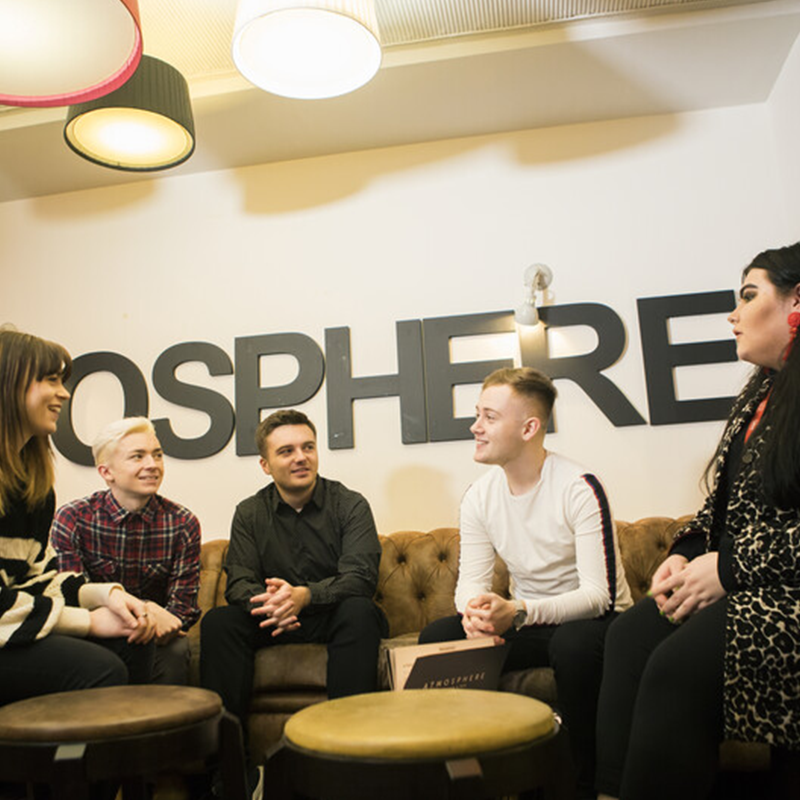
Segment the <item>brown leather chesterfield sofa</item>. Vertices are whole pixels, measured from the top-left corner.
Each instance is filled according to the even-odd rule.
[[[459,534],[456,528],[440,528],[428,532],[404,531],[380,537],[383,550],[375,599],[382,607],[390,623],[390,638],[383,643],[386,648],[416,643],[417,633],[432,620],[455,613],[454,594],[458,570]],[[325,700],[326,650],[324,645],[304,644],[267,648],[257,652],[251,711],[249,721],[250,744],[253,754],[262,754],[280,739],[286,720],[295,712],[309,705]],[[675,532],[688,518],[650,517],[632,523],[616,522],[625,571],[634,599],[639,600],[648,589],[651,576],[666,554]],[[223,569],[228,540],[212,540],[202,546],[200,602],[203,613],[216,605],[223,604],[226,579]],[[550,703],[557,699],[552,669],[537,668],[505,674],[500,689],[525,694]],[[738,769],[762,769],[768,766],[769,752],[766,746],[726,742],[722,749],[722,766]],[[495,567],[494,590],[507,595],[509,575],[499,558]],[[198,678],[197,665],[200,644],[199,623],[191,631],[194,679]],[[380,678],[384,687],[388,685],[384,673]]]

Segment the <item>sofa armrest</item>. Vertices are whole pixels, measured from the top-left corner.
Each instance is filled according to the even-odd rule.
[[[213,607],[226,604],[225,595],[227,576],[224,570],[225,560],[227,556],[229,541],[225,539],[216,539],[203,543],[201,550],[201,564],[200,589],[198,599],[199,606],[203,615]]]
[[[228,540],[218,539],[204,542],[201,547],[200,564],[200,583],[198,597],[198,604],[201,611],[201,618],[188,632],[188,636],[190,648],[190,684],[199,685],[200,624],[203,616],[213,607],[226,604],[225,597],[225,592],[227,577],[224,568],[229,542]]]

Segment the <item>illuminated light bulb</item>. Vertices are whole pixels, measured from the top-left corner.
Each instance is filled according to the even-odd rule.
[[[232,47],[233,60],[241,74],[257,87],[278,95],[301,99],[317,99],[333,97],[355,90],[369,81],[381,66],[381,49],[375,32],[377,25],[371,0],[345,0],[311,1],[297,6],[290,2],[276,2],[272,0],[241,0],[237,16]]]

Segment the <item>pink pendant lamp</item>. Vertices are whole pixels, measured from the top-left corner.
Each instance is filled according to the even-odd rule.
[[[18,106],[62,106],[90,101],[110,92],[124,84],[137,68],[142,54],[142,41],[138,0],[0,0],[0,104]]]

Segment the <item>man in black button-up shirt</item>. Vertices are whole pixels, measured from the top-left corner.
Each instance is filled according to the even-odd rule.
[[[331,698],[376,690],[377,686],[377,659],[381,635],[387,634],[385,616],[371,600],[376,587],[381,549],[370,507],[362,496],[339,483],[318,476],[316,430],[306,415],[293,409],[275,412],[260,423],[256,435],[262,469],[274,481],[236,506],[226,564],[228,579],[226,597],[229,605],[212,609],[202,622],[201,683],[220,694],[227,709],[240,718],[246,731],[245,718],[251,694],[254,654],[258,648],[286,643],[315,642],[328,644],[327,688]]]

